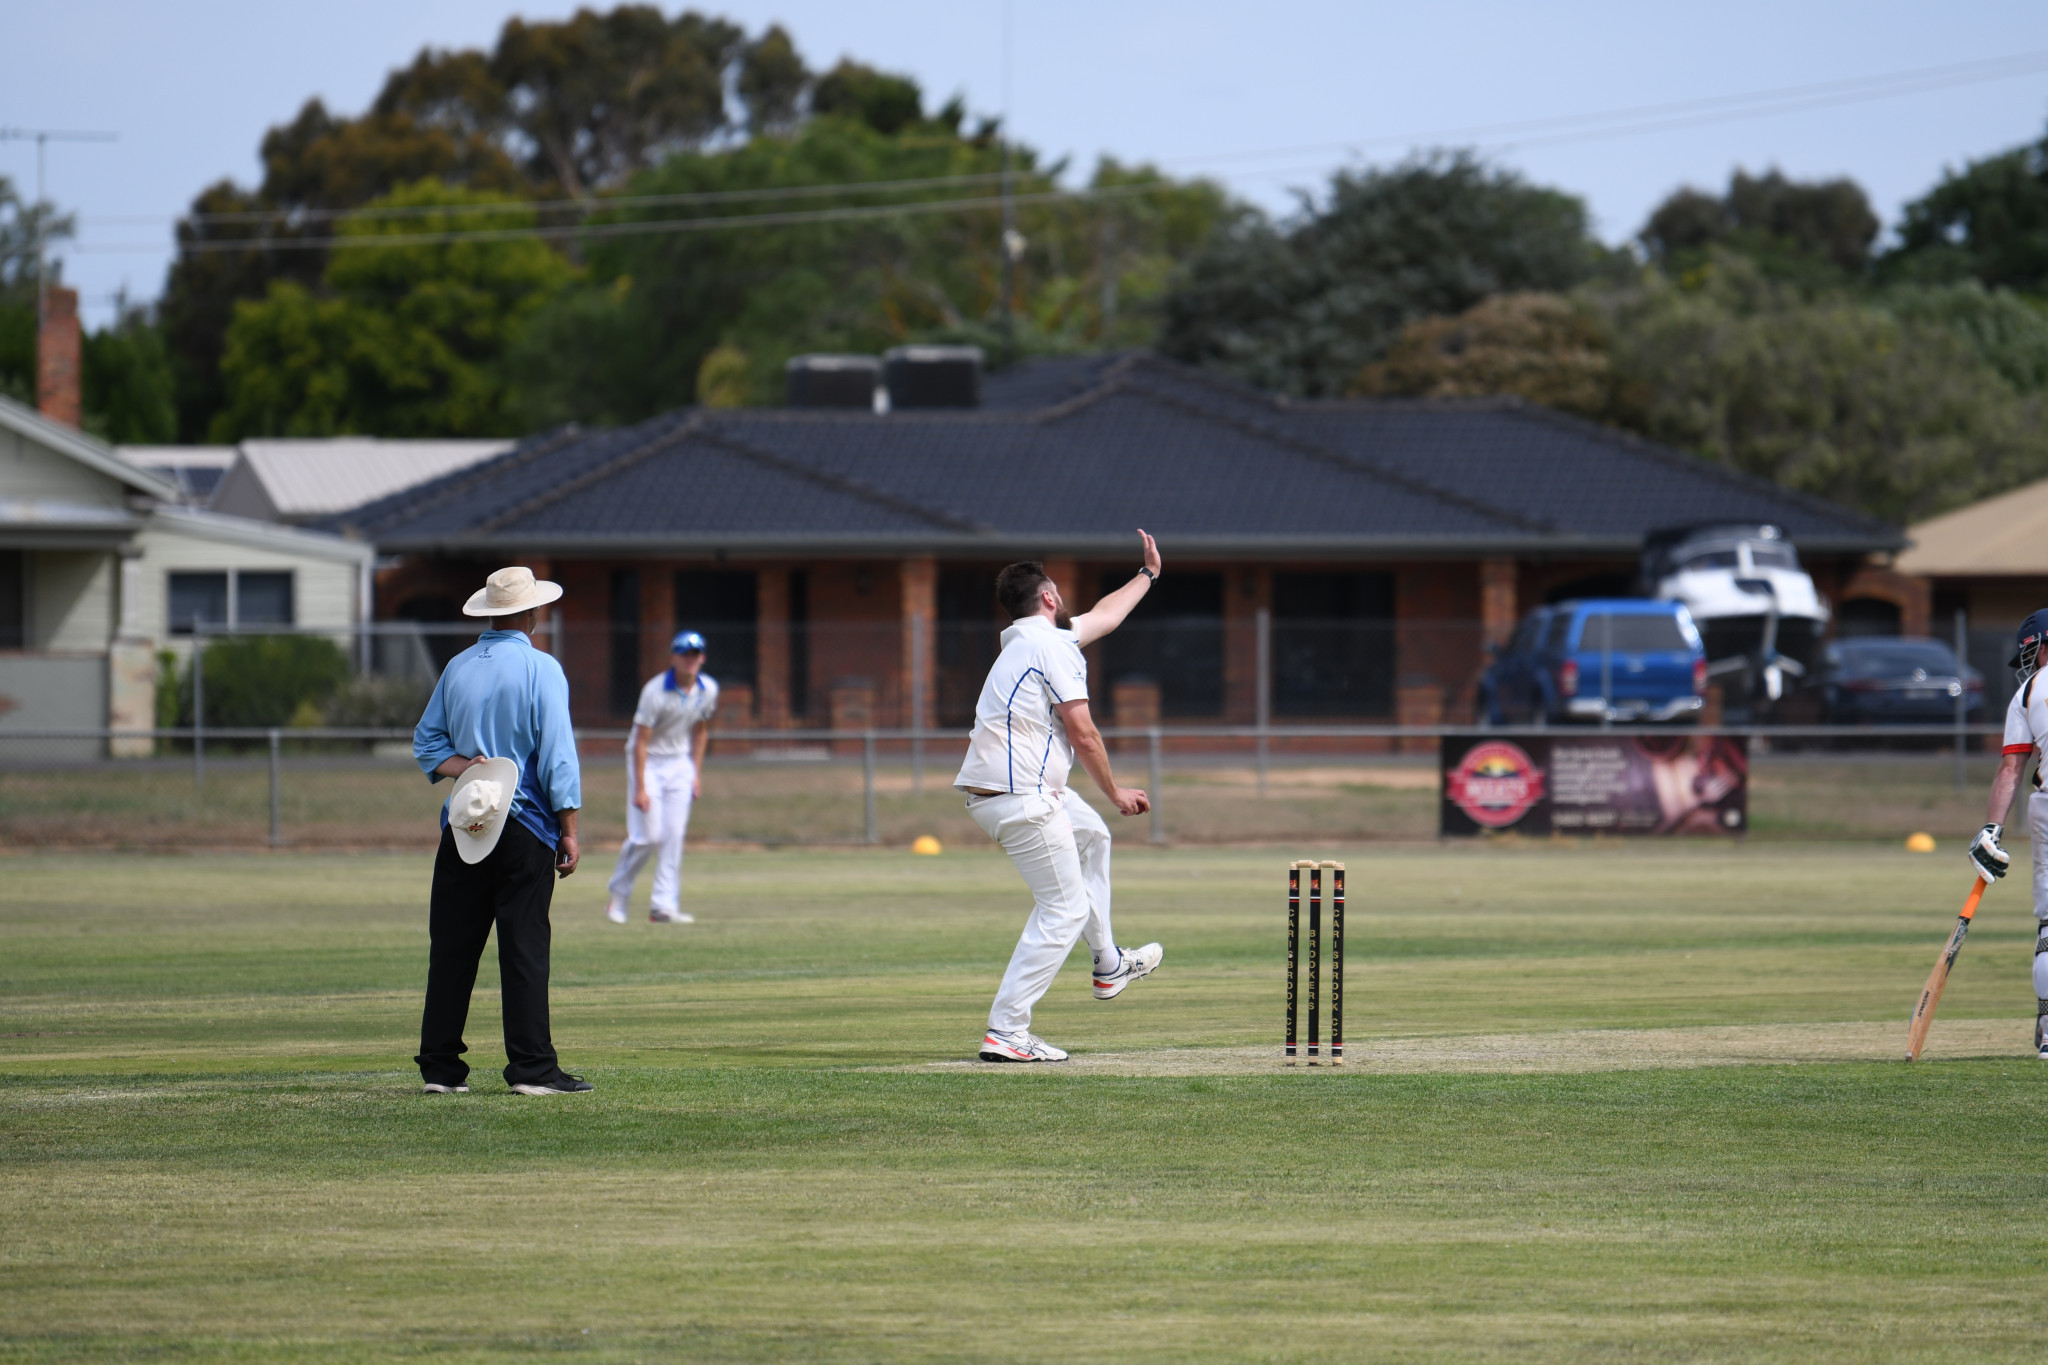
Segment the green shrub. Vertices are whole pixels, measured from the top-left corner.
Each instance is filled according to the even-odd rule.
[[[156,654],[155,726],[160,729],[176,728],[187,723],[189,719],[189,688],[182,676],[176,653],[168,649],[159,649]]]
[[[256,635],[219,638],[204,648],[204,722],[208,728],[287,726],[305,703],[321,708],[350,678],[349,662],[340,647],[325,637],[298,635]],[[191,726],[194,715],[192,678],[189,664],[177,678],[175,689],[159,688],[159,716],[166,715],[165,694],[176,708],[178,726]]]
[[[356,677],[348,680],[327,702],[322,711],[325,725],[338,728],[412,728],[417,725],[433,687],[433,680],[374,677]]]

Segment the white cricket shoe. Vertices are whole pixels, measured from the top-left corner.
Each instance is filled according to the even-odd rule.
[[[465,1083],[447,1084],[428,1082],[423,1085],[423,1094],[464,1094],[469,1093],[469,1088]]]
[[[2035,1047],[2037,1054],[2041,1060],[2048,1061],[2048,1016],[2038,1016],[2035,1032]]]
[[[650,911],[649,919],[651,923],[660,924],[685,924],[694,923],[694,916],[686,912],[654,909]]]
[[[1136,949],[1120,949],[1120,960],[1116,970],[1106,975],[1098,974],[1092,978],[1092,988],[1095,999],[1106,1000],[1114,998],[1133,982],[1149,974],[1157,968],[1163,959],[1163,946],[1155,942]]]
[[[606,916],[611,923],[624,924],[629,921],[628,903],[625,897],[615,897],[610,900]]]
[[[1027,1031],[1001,1033],[991,1030],[985,1036],[979,1048],[979,1059],[983,1061],[1027,1063],[1042,1062],[1060,1062],[1068,1059],[1068,1053]]]

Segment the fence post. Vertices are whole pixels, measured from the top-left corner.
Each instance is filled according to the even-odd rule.
[[[273,848],[282,845],[280,806],[281,731],[275,727],[268,730],[269,762],[269,843]]]
[[[1255,704],[1257,789],[1262,796],[1266,793],[1268,784],[1271,683],[1271,609],[1262,605],[1255,614]]]
[[[1958,791],[1964,790],[1967,782],[1966,765],[1966,718],[1968,699],[1966,681],[1967,667],[1967,612],[1959,607],[1954,614],[1955,650],[1957,661],[1957,688],[1954,711],[1955,745],[1955,786]]]
[[[1148,729],[1150,824],[1149,838],[1152,844],[1163,844],[1165,840],[1159,801],[1162,778],[1161,728],[1155,724]]]
[[[203,621],[195,618],[193,628],[193,646],[191,666],[194,691],[193,742],[193,768],[195,792],[203,792],[204,777],[203,738],[204,716],[203,658],[204,652],[204,636]]]
[[[1603,627],[1603,640],[1601,678],[1601,692],[1603,709],[1600,729],[1606,730],[1612,728],[1612,647],[1611,612],[1601,616]]]
[[[876,844],[880,843],[876,806],[875,777],[875,733],[870,727],[863,735],[863,766],[864,790],[865,843]]]

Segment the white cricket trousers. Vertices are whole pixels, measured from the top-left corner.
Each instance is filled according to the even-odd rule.
[[[1045,994],[1078,938],[1085,936],[1093,954],[1104,955],[1114,944],[1111,924],[1110,831],[1100,816],[1078,796],[1064,789],[1052,793],[970,797],[967,810],[976,823],[1003,847],[1034,896],[1034,905],[992,1005],[988,1028],[1001,1033],[1028,1030],[1034,1004]]]
[[[614,898],[630,897],[637,877],[650,858],[655,860],[650,909],[671,912],[679,910],[680,877],[685,838],[691,809],[695,766],[689,753],[674,755],[648,755],[645,766],[646,786],[652,801],[644,813],[632,798],[635,791],[630,753],[627,758],[628,779],[627,834],[607,889]]]
[[[2030,794],[2028,800],[2029,825],[2033,863],[2034,911],[2041,928],[2048,929],[2048,792],[2037,791]],[[2048,999],[2048,953],[2037,952],[2033,959],[2033,978],[2037,999]]]

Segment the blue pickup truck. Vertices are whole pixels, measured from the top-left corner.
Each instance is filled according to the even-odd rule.
[[[1684,605],[1675,602],[1634,599],[1586,599],[1539,607],[1524,618],[1508,645],[1496,651],[1480,682],[1480,713],[1491,725],[1692,721],[1702,707],[1707,668],[1702,639]]]

